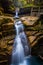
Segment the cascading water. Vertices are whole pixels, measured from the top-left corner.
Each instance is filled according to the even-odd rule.
[[[19,18],[18,14],[19,10],[19,8],[16,8],[16,12],[15,10],[16,13],[15,18]]]
[[[13,46],[12,52],[12,56],[11,65],[27,65],[26,58],[29,54],[30,56],[30,44],[28,47],[28,44],[26,36],[24,32],[24,27],[21,21],[22,20],[19,20],[17,19],[14,25],[15,25],[16,31],[16,35]],[[17,17],[18,17],[18,15],[14,16]],[[16,12],[17,12],[17,11],[16,10]]]
[[[12,64],[17,64],[23,62],[24,58],[24,51],[23,47],[21,43],[21,41],[18,35],[15,40],[15,42],[13,46],[12,57]]]

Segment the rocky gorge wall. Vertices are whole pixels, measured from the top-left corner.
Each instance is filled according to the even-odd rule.
[[[13,24],[15,20],[14,21],[13,17],[4,16],[0,16],[0,63],[6,62],[4,63],[8,62],[9,58],[11,55],[12,51],[12,47],[15,36],[16,33],[15,32],[14,25]],[[42,50],[43,47],[41,45],[41,47],[37,45],[39,45],[38,40],[43,39],[43,24],[42,26],[40,22],[37,23],[38,17],[26,16],[27,17],[22,17],[20,18],[22,21],[24,25],[26,34],[28,39],[30,42],[30,44],[33,56],[34,54],[37,55],[42,54],[43,52],[41,49],[42,52],[41,53],[39,49],[41,48]],[[38,53],[38,51],[39,51],[39,52]]]

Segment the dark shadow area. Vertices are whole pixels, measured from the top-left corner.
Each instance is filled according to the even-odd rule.
[[[36,55],[39,56],[39,55],[43,57],[43,36],[42,38],[38,40],[34,47],[32,49],[32,55]]]

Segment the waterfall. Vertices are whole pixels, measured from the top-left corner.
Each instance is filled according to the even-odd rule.
[[[16,33],[16,37],[15,37],[13,46],[12,53],[11,65],[27,65],[26,58],[29,54],[30,56],[30,45],[27,44],[29,44],[25,33],[24,31],[24,27],[21,21],[22,20],[19,20],[17,19],[14,25],[15,25]],[[16,13],[16,18],[18,15],[18,13]]]
[[[15,18],[19,18],[18,14],[19,12],[19,8],[16,8],[15,17]]]

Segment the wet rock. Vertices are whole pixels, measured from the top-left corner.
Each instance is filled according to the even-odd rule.
[[[3,62],[7,62],[8,60],[9,55],[11,55],[12,49],[13,41],[15,37],[15,31],[13,26],[13,22],[14,22],[13,18],[9,18],[5,17],[3,21],[3,17],[0,17],[1,18],[0,23],[0,33],[1,37],[0,42],[0,55],[1,59],[0,57],[1,61],[0,60],[1,64]],[[33,49],[38,47],[34,47],[34,44],[35,46],[39,38],[42,38],[43,35],[39,35],[43,33],[42,31],[35,31],[31,30],[33,31],[29,30],[26,30],[28,28],[29,28],[29,22],[25,22],[23,19],[24,22],[22,23],[26,25],[25,26],[28,26],[24,28],[26,29],[25,30],[27,36],[30,41],[31,45],[30,43],[31,47],[32,49],[33,47]],[[35,51],[39,52],[36,50],[31,51],[37,53]],[[5,20],[5,18],[6,18],[6,19]],[[8,19],[8,20],[7,21],[7,19]],[[10,20],[9,21],[9,19],[10,19]],[[13,20],[13,21],[12,22],[12,20]],[[34,23],[35,23],[35,22],[34,21]],[[31,27],[31,26],[30,25],[30,27]],[[33,27],[34,27],[34,26],[33,25]],[[36,27],[37,27],[37,26],[36,25]],[[34,41],[34,42],[33,43],[33,41]]]

